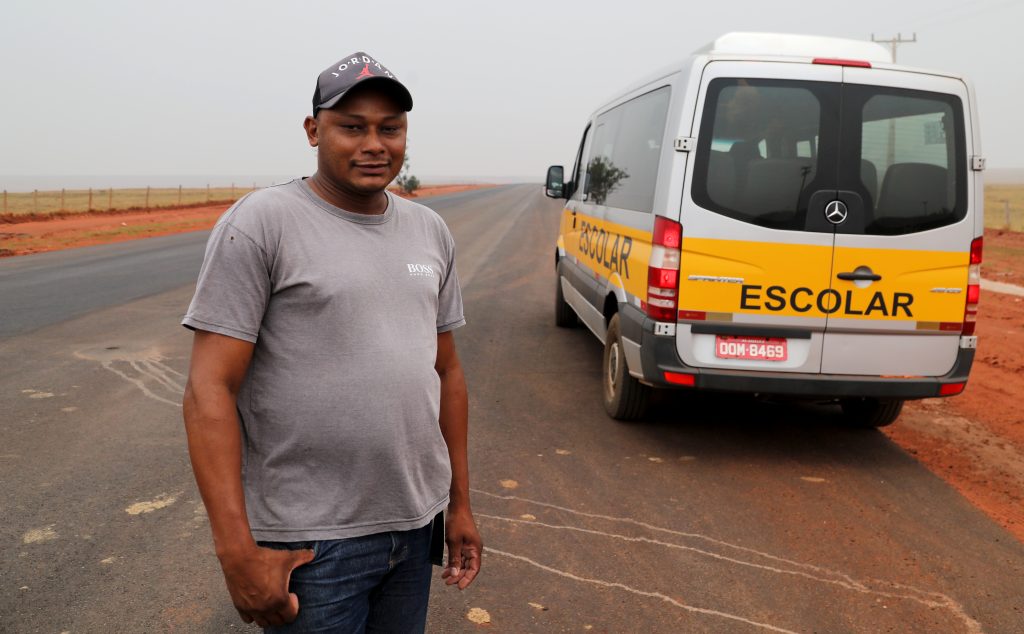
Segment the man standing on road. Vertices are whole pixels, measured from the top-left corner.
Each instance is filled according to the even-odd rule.
[[[429,590],[432,519],[446,508],[448,563],[442,575],[448,585],[469,586],[479,571],[483,546],[470,509],[467,450],[468,395],[451,330],[465,324],[451,236],[442,219],[429,209],[385,192],[403,165],[410,93],[383,65],[364,53],[353,54],[319,74],[312,114],[303,122],[309,142],[319,153],[315,175],[255,192],[238,201],[218,222],[209,239],[196,292],[182,325],[196,331],[183,407],[189,450],[197,483],[209,515],[216,551],[233,601],[242,618],[274,631],[415,632],[424,630]]]

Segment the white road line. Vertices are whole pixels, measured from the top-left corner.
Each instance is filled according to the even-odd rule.
[[[164,398],[152,392],[142,380],[131,376],[113,367],[113,361],[102,361],[101,366],[110,371],[136,386],[149,398],[177,407],[181,408],[181,403]]]
[[[486,550],[487,554],[494,554],[527,563],[542,570],[576,581],[608,588],[617,588],[636,595],[658,599],[687,611],[702,614],[718,617],[740,622],[771,631],[792,634],[797,634],[796,632],[768,624],[750,620],[740,616],[711,609],[697,607],[683,603],[661,593],[641,590],[618,582],[612,582],[598,579],[583,577],[545,565],[526,557],[493,548],[488,546]]]
[[[717,559],[774,573],[795,575],[860,593],[895,599],[911,600],[927,607],[947,609],[965,624],[969,632],[976,633],[982,632],[980,624],[966,613],[954,599],[942,593],[931,592],[896,582],[881,580],[856,581],[848,574],[802,562],[798,562],[747,547],[736,545],[701,534],[679,531],[658,526],[626,517],[619,517],[581,511],[548,503],[512,495],[503,495],[472,488],[473,493],[505,501],[517,501],[548,508],[578,516],[632,525],[652,531],[687,538],[696,539],[719,546],[750,554],[799,569],[790,570],[739,559],[693,547],[641,537],[630,536],[573,526],[548,524],[522,519],[476,513],[477,517],[513,523],[530,524],[538,527],[601,535],[609,538],[648,543],[695,552]],[[870,587],[868,584],[883,585],[902,592],[889,591]]]
[[[155,348],[140,349],[134,348],[127,350],[112,346],[113,347],[99,347],[76,351],[74,355],[79,358],[97,362],[105,369],[134,385],[148,398],[177,407],[181,407],[181,397],[184,391],[183,374],[163,363],[163,358]]]
[[[982,290],[1022,297],[1024,297],[1024,287],[1018,285],[990,280],[982,278],[981,285]]]
[[[853,578],[845,574],[816,566],[811,564],[790,560],[751,548],[734,544],[701,534],[675,530],[654,525],[631,518],[606,515],[581,511],[548,503],[512,495],[503,495],[473,488],[472,492],[498,499],[510,501],[519,501],[560,511],[584,517],[622,523],[630,524],[653,531],[689,538],[697,539],[717,545],[756,555],[767,559],[797,567],[811,570],[825,574],[835,575],[853,585],[857,583]]]
[[[172,392],[179,393],[183,393],[184,386],[172,378],[169,374],[174,370],[156,360],[146,359],[144,360],[131,362],[132,367],[141,373],[149,376]]]

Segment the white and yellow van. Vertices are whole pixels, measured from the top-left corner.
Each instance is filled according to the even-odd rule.
[[[548,169],[547,195],[566,199],[556,248],[556,324],[567,327],[582,321],[604,344],[604,402],[610,416],[624,420],[642,415],[651,387],[682,387],[838,400],[849,418],[873,427],[893,423],[906,399],[954,395],[963,391],[974,356],[983,226],[982,160],[975,95],[961,76],[891,65],[887,51],[876,43],[796,35],[728,33],[684,61],[625,90],[589,117],[569,180],[560,165]]]

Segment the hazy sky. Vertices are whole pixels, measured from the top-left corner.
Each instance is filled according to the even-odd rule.
[[[980,105],[983,151],[991,168],[1024,167],[1024,133],[1019,122],[1024,96],[1024,3],[1020,0],[803,1],[727,0],[515,1],[432,0],[413,2],[359,1],[90,1],[4,0],[0,8],[0,186],[7,175],[304,175],[313,172],[315,159],[301,128],[319,71],[352,52],[363,49],[390,67],[412,92],[416,106],[410,116],[410,150],[413,172],[424,178],[526,178],[539,181],[549,163],[571,163],[586,115],[621,86],[674,61],[728,31],[776,31],[865,39],[917,33],[917,43],[900,46],[898,62],[962,73],[974,81]]]

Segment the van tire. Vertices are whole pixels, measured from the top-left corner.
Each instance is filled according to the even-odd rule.
[[[858,426],[875,428],[887,426],[896,421],[901,412],[904,403],[903,399],[890,399],[860,398],[858,399],[843,399],[840,404],[845,417],[851,422]]]
[[[635,420],[645,414],[650,398],[650,388],[642,384],[628,372],[620,331],[620,317],[616,313],[611,319],[608,326],[603,357],[602,372],[602,393],[604,406],[609,416],[616,420],[625,421]]]
[[[573,328],[577,326],[578,322],[578,318],[572,307],[565,301],[562,288],[561,275],[556,275],[555,314],[555,320],[556,326],[563,328]]]

